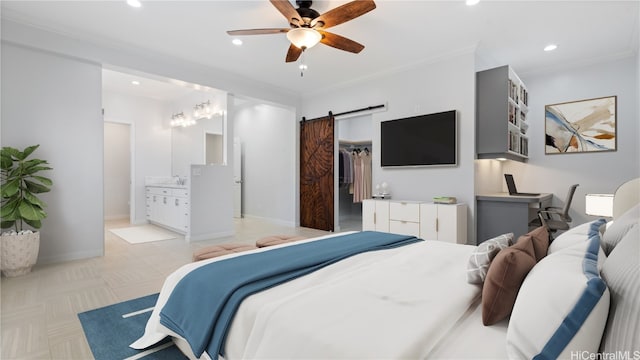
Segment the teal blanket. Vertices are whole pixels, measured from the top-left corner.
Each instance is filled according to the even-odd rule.
[[[176,286],[160,314],[160,323],[186,339],[195,355],[199,358],[205,350],[214,358],[218,354],[222,355],[222,349],[228,328],[240,304],[247,296],[304,275],[351,256],[369,251],[389,249],[417,242],[422,240],[412,236],[367,231],[334,237],[245,255],[219,261],[197,268],[185,276]]]

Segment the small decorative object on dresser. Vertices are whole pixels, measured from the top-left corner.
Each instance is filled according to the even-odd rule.
[[[3,147],[0,151],[0,166],[2,176],[1,205],[2,229],[13,229],[5,232],[0,236],[1,249],[0,258],[3,275],[10,277],[22,275],[30,272],[32,267],[36,263],[39,249],[39,232],[27,229],[23,229],[24,223],[34,229],[40,229],[42,219],[46,218],[45,203],[35,195],[40,193],[49,192],[52,182],[49,178],[39,175],[40,171],[51,170],[46,160],[36,159],[27,159],[40,145],[34,145],[27,148],[23,151],[10,147]]]
[[[617,96],[604,97],[549,105],[545,105],[545,154],[615,151],[617,147],[616,124],[616,108]]]

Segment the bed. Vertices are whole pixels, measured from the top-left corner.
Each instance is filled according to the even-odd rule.
[[[636,179],[617,190],[614,202],[619,216],[605,229],[603,220],[582,224],[558,236],[522,279],[507,317],[485,325],[487,292],[485,283],[469,283],[470,258],[477,256],[480,247],[446,243],[433,240],[415,241],[378,251],[366,250],[247,296],[241,300],[221,338],[219,347],[200,347],[179,326],[175,329],[163,318],[174,297],[208,299],[200,283],[187,294],[179,284],[200,268],[250,255],[254,257],[267,256],[294,246],[319,246],[328,242],[347,242],[351,239],[375,235],[360,233],[342,233],[266,248],[185,265],[167,278],[143,336],[131,346],[145,349],[169,335],[188,358],[216,359],[259,358],[471,358],[583,358],[597,352],[627,354],[628,358],[640,357],[640,285],[638,201],[634,196],[640,192],[640,182]],[[485,277],[488,285],[492,268],[507,251],[499,249],[490,260]],[[196,309],[193,316],[209,312]],[[214,288],[217,284],[214,278],[209,285]],[[194,310],[183,305],[177,309]]]

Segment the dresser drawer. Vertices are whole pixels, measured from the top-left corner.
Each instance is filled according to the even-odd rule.
[[[396,220],[389,220],[389,232],[398,234],[409,235],[419,237],[420,235],[420,224],[417,222],[400,221]]]
[[[153,186],[150,186],[146,187],[146,192],[147,194],[156,195],[171,195],[171,190],[170,188],[166,188]]]
[[[389,219],[394,220],[419,223],[420,219],[420,203],[404,202],[396,202],[394,201],[389,203]]]
[[[189,195],[188,190],[184,189],[172,189],[172,195],[178,197],[183,197],[187,198]]]

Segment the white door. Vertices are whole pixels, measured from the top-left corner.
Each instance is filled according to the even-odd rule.
[[[234,189],[234,218],[242,218],[242,150],[240,138],[236,137],[234,139],[233,155],[234,157],[233,165]]]

